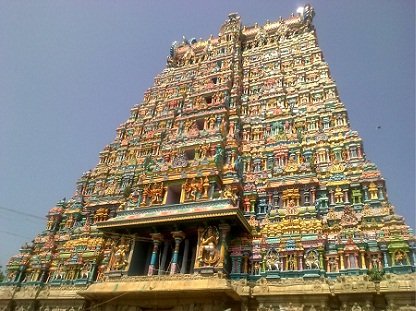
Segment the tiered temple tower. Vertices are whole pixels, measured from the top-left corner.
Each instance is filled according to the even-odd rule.
[[[385,182],[376,166],[366,159],[361,138],[349,125],[347,113],[317,42],[313,21],[314,9],[307,4],[298,14],[263,25],[243,26],[237,14],[230,14],[216,38],[212,37],[204,41],[184,40],[172,43],[166,67],[155,79],[154,84],[144,95],[143,102],[132,108],[130,118],[118,128],[115,140],[100,153],[98,165],[78,179],[74,196],[69,201],[61,201],[48,212],[45,230],[36,236],[33,243],[24,245],[7,266],[7,277],[0,288],[0,310],[212,310],[284,310],[288,311],[339,310],[414,310],[415,270],[415,237],[388,200]]]

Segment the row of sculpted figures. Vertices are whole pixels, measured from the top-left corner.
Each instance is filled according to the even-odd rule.
[[[233,279],[247,276],[256,278],[262,276],[300,277],[310,275],[322,275],[333,277],[341,274],[350,275],[357,275],[366,274],[376,277],[386,273],[410,273],[415,271],[416,265],[416,251],[414,243],[401,241],[388,244],[382,243],[378,246],[362,243],[355,243],[351,238],[340,244],[321,240],[318,246],[303,247],[299,241],[287,241],[279,246],[275,244],[270,244],[254,239],[249,247],[236,244],[230,248],[232,267],[230,275]]]
[[[42,249],[37,243],[23,247],[20,254],[12,258],[7,267],[8,273],[5,282],[9,284],[39,284],[48,283],[54,285],[83,285],[113,277],[119,277],[123,275],[153,275],[156,270],[169,270],[170,274],[183,273],[197,273],[205,271],[220,271],[234,278],[248,277],[255,278],[264,276],[281,277],[328,276],[333,277],[341,274],[354,275],[366,274],[376,276],[385,273],[410,273],[415,271],[416,257],[416,246],[413,240],[398,239],[387,241],[365,240],[351,237],[334,240],[323,235],[317,236],[310,234],[301,239],[244,237],[229,239],[238,232],[231,232],[230,225],[223,224],[216,226],[212,225],[199,228],[197,232],[181,231],[153,234],[143,241],[133,236],[102,237],[89,238],[81,237],[70,239],[62,243],[58,241],[55,246],[48,246],[48,240]],[[142,267],[138,267],[138,262],[142,262]],[[165,266],[159,263],[166,262]]]

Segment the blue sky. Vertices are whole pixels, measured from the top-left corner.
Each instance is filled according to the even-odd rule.
[[[0,15],[0,244],[0,265],[4,265],[25,241],[29,241],[44,228],[44,220],[16,214],[20,212],[42,216],[62,198],[72,196],[76,180],[86,171],[94,167],[98,161],[98,153],[113,140],[117,126],[128,118],[130,108],[142,100],[144,91],[152,85],[154,76],[164,68],[171,43],[185,36],[207,39],[211,33],[215,36],[230,12],[238,12],[244,24],[249,25],[288,16],[304,3],[298,1],[50,1],[2,1]],[[384,1],[380,0],[352,1],[310,1],[316,11],[315,23],[318,33],[318,40],[337,86],[342,101],[347,107],[351,125],[362,137],[367,158],[377,164],[386,180],[389,198],[399,214],[405,216],[409,225],[415,226],[415,2],[411,0]]]

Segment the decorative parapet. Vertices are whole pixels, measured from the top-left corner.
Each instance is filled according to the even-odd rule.
[[[386,274],[384,278],[380,283],[380,293],[397,292],[411,292],[416,293],[416,274],[414,273],[412,274],[402,275],[390,274]]]
[[[259,297],[264,296],[324,295],[366,294],[379,294],[395,292],[409,293],[416,292],[416,274],[406,275],[399,275],[387,274],[384,279],[379,282],[371,281],[367,275],[351,276],[340,276],[333,280],[324,278],[306,279],[299,278],[277,279],[269,280],[265,278],[261,278],[256,281],[251,282],[245,279],[235,280],[231,283],[235,291],[241,296]]]
[[[301,279],[303,278],[291,279],[269,280],[262,278],[257,280],[252,288],[252,296],[264,296],[287,295],[311,295],[322,294],[326,295],[330,294],[329,286],[324,278],[312,279]]]
[[[168,222],[216,217],[235,216],[239,219],[240,223],[249,231],[249,225],[247,221],[244,217],[240,209],[233,204],[232,200],[228,199],[219,199],[202,202],[194,202],[161,206],[155,207],[144,208],[122,211],[118,213],[117,217],[112,218],[107,221],[98,223],[97,228],[102,229],[123,226]]]
[[[5,306],[4,302],[9,300],[12,299],[15,291],[15,287],[11,286],[1,286],[0,289],[0,310],[2,310],[2,307]]]
[[[37,310],[38,305],[40,310],[41,310],[47,307],[56,310],[84,310],[85,302],[84,298],[77,294],[81,287],[67,286],[54,287],[48,286],[41,287],[37,286],[25,286],[21,287],[3,286],[0,289],[0,310]]]

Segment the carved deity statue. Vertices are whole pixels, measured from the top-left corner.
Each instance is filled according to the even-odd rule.
[[[218,232],[212,227],[208,227],[203,233],[200,239],[198,260],[201,266],[213,266],[219,259],[219,252],[218,248],[219,238]]]
[[[397,251],[396,251],[394,255],[394,259],[395,265],[406,265],[407,263],[407,256],[403,251],[399,250]]]
[[[81,277],[82,279],[86,278],[85,279],[89,278],[90,274],[90,273],[91,264],[89,263],[85,263],[82,268],[81,271]]]
[[[122,240],[117,248],[115,248],[114,257],[113,269],[118,270],[122,270],[128,265],[127,256],[129,249],[128,244],[123,241]]]
[[[288,268],[288,270],[296,270],[296,260],[295,255],[291,254],[292,255],[289,255],[287,260],[288,260],[287,264]]]
[[[288,202],[287,209],[287,213],[292,215],[295,214],[296,214],[297,210],[295,201],[292,199],[291,198]]]
[[[370,199],[373,200],[379,199],[378,198],[378,189],[376,184],[374,183],[370,183],[370,185],[368,187],[368,191],[370,195]]]
[[[210,152],[209,154],[210,148],[211,147],[207,144],[202,144],[204,145],[200,146],[199,153],[199,158],[202,159],[207,159],[205,158],[210,157]]]
[[[338,262],[336,258],[332,257],[331,257],[328,262],[329,266],[329,271],[327,272],[338,272]]]
[[[244,197],[243,202],[244,212],[248,212],[246,213],[250,212],[251,208],[251,203],[249,198],[248,197]]]
[[[190,200],[191,198],[192,184],[190,180],[188,178],[184,184],[182,184],[182,190],[184,194],[185,198],[185,200]]]
[[[155,186],[151,189],[150,190],[151,200],[151,204],[161,204],[165,193],[166,191],[166,187],[164,187],[162,182],[158,183],[160,184],[153,185]]]
[[[354,303],[351,309],[351,311],[362,311],[362,308],[356,303]]]
[[[278,253],[275,251],[271,251],[267,254],[266,258],[266,262],[267,270],[270,271],[274,270],[279,271],[281,270],[281,261],[280,261]]]
[[[338,203],[342,203],[343,201],[343,193],[342,189],[338,186],[335,190],[335,195],[334,193],[335,198],[335,202]]]
[[[316,252],[316,251],[311,250],[313,251],[310,251],[304,256],[307,269],[318,269],[320,268],[319,261],[319,257]]]
[[[230,199],[234,201],[236,199],[236,195],[233,191],[230,185],[227,185],[224,190],[223,193],[223,197],[227,199]]]
[[[260,275],[261,270],[260,268],[261,266],[259,262],[257,261],[256,261],[253,266],[252,273],[254,275]]]

